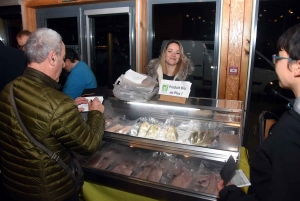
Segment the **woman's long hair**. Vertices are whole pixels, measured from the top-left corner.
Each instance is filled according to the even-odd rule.
[[[165,46],[159,57],[159,61],[162,67],[163,73],[166,74],[167,74],[166,59],[166,52],[170,44],[174,43],[179,45],[180,55],[180,57],[175,70],[174,72],[174,76],[175,75],[183,68],[185,63],[183,47],[179,41],[174,40],[170,40]]]

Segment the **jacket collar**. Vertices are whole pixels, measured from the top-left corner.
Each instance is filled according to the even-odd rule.
[[[160,81],[163,77],[163,75],[162,68],[159,62],[159,59],[152,59],[147,66],[147,69],[148,75],[154,78],[158,78],[159,83]],[[174,80],[181,81],[185,81],[188,76],[192,74],[194,70],[194,66],[192,62],[189,58],[185,57],[185,62],[186,60],[184,67],[175,75]]]
[[[43,83],[50,87],[57,89],[58,89],[62,86],[59,84],[54,80],[50,77],[43,73],[37,70],[30,67],[27,67],[25,70],[23,75],[28,78],[38,82]]]

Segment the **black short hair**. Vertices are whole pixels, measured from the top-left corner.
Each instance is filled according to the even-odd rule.
[[[290,28],[282,34],[277,43],[277,50],[278,52],[284,50],[288,53],[289,57],[294,60],[300,60],[300,23],[299,23]]]
[[[78,54],[74,51],[74,50],[70,48],[66,48],[66,50],[65,59],[63,60],[69,59],[73,64],[75,61],[76,60],[80,61],[79,60]]]

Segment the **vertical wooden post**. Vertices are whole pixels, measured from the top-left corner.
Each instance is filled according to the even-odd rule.
[[[136,0],[136,71],[141,73],[145,73],[146,75],[147,55],[147,0]]]
[[[219,76],[219,85],[218,98],[221,99],[225,99],[226,90],[227,72],[228,53],[229,39],[230,18],[230,4],[231,0],[224,0],[223,3],[223,8],[222,13],[223,15],[221,16],[222,20],[221,30],[221,34],[220,49],[221,47],[220,56]]]
[[[237,100],[245,100],[246,95],[247,79],[248,75],[249,55],[248,57],[251,28],[252,6],[253,0],[224,0],[223,3],[222,29],[221,50],[219,89],[218,97],[222,99]],[[238,75],[231,75],[230,72],[231,67],[237,67],[238,71]]]
[[[32,32],[36,30],[37,29],[36,16],[36,10],[37,9],[28,7],[25,5],[25,1],[23,0],[21,4],[22,18],[23,29],[24,29],[28,30]]]
[[[248,72],[249,66],[249,57],[250,47],[251,31],[252,17],[253,9],[252,11],[253,4],[253,0],[245,0],[244,22],[243,40],[242,48],[242,56],[241,65],[239,90],[238,99],[242,101],[246,100]]]

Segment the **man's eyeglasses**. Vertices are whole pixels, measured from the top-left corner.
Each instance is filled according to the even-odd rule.
[[[280,60],[284,59],[288,59],[288,61],[292,61],[293,59],[288,57],[284,57],[278,56],[275,54],[273,55],[272,56],[272,61],[274,65]]]
[[[21,50],[25,47],[25,45],[19,46],[21,45],[17,45],[18,49],[22,49]]]

